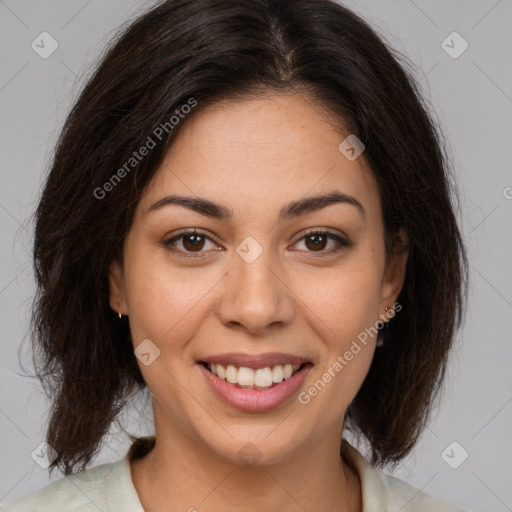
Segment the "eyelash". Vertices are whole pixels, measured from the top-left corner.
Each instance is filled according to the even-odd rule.
[[[296,243],[301,241],[308,237],[315,235],[325,236],[338,242],[339,246],[333,250],[325,251],[321,251],[315,255],[315,251],[307,251],[314,255],[314,257],[324,257],[336,253],[345,248],[353,246],[353,244],[346,239],[326,230],[313,229],[313,230],[306,232]],[[216,243],[205,233],[195,230],[183,232],[167,240],[162,243],[165,248],[175,253],[181,257],[188,258],[202,258],[205,251],[195,252],[188,252],[177,249],[173,247],[173,243],[180,239],[190,235],[199,235],[214,243]]]

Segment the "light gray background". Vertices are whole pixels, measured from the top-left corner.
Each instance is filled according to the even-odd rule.
[[[418,69],[418,75],[449,139],[460,191],[464,237],[469,251],[471,288],[466,320],[450,364],[443,401],[413,453],[394,474],[431,494],[438,495],[466,509],[484,512],[512,511],[511,461],[512,457],[512,382],[510,369],[512,360],[512,250],[511,229],[512,209],[511,134],[512,120],[512,0],[432,1],[409,0],[344,2],[371,22],[393,46],[410,57]],[[29,307],[34,288],[31,266],[32,215],[41,185],[43,172],[50,160],[52,149],[67,112],[103,45],[122,22],[149,7],[153,2],[81,0],[56,1],[0,0],[0,38],[2,61],[0,79],[1,133],[0,203],[0,321],[3,329],[0,345],[2,351],[0,421],[1,437],[0,502],[7,503],[48,483],[47,471],[35,464],[30,455],[43,439],[48,404],[37,383],[22,377],[17,353],[23,341],[22,359],[31,370],[27,339]],[[92,465],[118,460],[124,455],[129,444],[124,434],[114,435]],[[42,31],[50,32],[60,46],[49,58],[43,59],[31,49],[31,43]],[[441,48],[441,42],[455,30],[469,43],[469,48],[455,60]],[[458,469],[451,469],[440,455],[454,440],[470,454]],[[141,434],[152,431],[134,420],[140,413],[129,410],[124,424],[129,431]],[[456,448],[452,457],[460,457],[460,448]],[[63,476],[54,472],[51,481]]]

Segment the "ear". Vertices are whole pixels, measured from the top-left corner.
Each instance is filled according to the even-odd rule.
[[[109,286],[109,303],[114,312],[118,313],[127,314],[127,305],[123,273],[122,267],[118,261],[114,260],[110,265],[108,274]]]
[[[386,306],[391,309],[402,289],[405,279],[407,259],[409,254],[408,245],[408,237],[405,228],[401,228],[394,244],[393,251],[385,271],[381,287],[380,316],[385,315],[385,310]]]

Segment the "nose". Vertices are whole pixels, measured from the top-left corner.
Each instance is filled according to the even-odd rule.
[[[223,281],[222,295],[218,306],[217,313],[223,324],[231,328],[236,328],[245,330],[251,334],[262,334],[266,331],[287,325],[291,322],[294,314],[293,292],[278,262],[273,259],[270,250],[264,250],[255,261],[249,262],[238,254],[234,254],[234,262],[229,272]]]

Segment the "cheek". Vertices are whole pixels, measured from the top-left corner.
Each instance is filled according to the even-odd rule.
[[[308,391],[309,397],[320,396],[316,406],[322,409],[322,416],[337,422],[340,415],[352,401],[367,375],[374,353],[376,337],[375,323],[379,315],[380,268],[378,259],[359,257],[348,260],[346,265],[330,272],[319,274],[314,278],[302,280],[300,292],[306,298],[304,311],[312,312],[310,324],[314,325],[318,336],[323,341],[323,354],[316,380]]]
[[[196,272],[191,268],[178,269],[170,265],[163,251],[153,250],[144,250],[132,251],[126,259],[126,286],[130,312],[130,325],[135,345],[145,338],[153,339],[160,347],[172,345],[175,349],[192,336],[204,306],[204,298],[218,279],[210,274]]]
[[[361,273],[354,272],[331,279],[323,294],[317,293],[314,303],[306,305],[317,313],[322,322],[316,322],[318,336],[323,342],[323,355],[314,379],[303,397],[303,403],[310,400],[316,410],[315,417],[322,418],[327,426],[342,420],[346,410],[358,392],[368,372],[374,355],[376,339],[375,321],[378,317],[378,297],[379,281],[376,273],[368,272]]]
[[[138,254],[133,254],[127,265],[127,290],[129,298],[130,318],[130,328],[135,348],[144,340],[148,339],[157,346],[160,352],[151,364],[147,366],[139,361],[139,367],[146,383],[156,401],[161,404],[165,403],[164,410],[180,410],[187,407],[186,401],[190,398],[187,393],[183,394],[182,385],[188,378],[193,359],[190,352],[191,346],[190,342],[194,337],[200,324],[206,313],[204,308],[206,303],[204,298],[215,283],[215,280],[199,279],[199,272],[196,278],[191,277],[192,269],[186,269],[182,271],[174,269],[154,256],[145,258],[142,251]]]
[[[324,269],[319,273],[301,276],[301,280],[294,287],[298,295],[307,307],[311,311],[322,321],[331,333],[331,338],[335,335],[338,342],[346,340],[347,336],[356,336],[363,328],[373,325],[379,314],[380,282],[380,271],[377,262],[354,257],[352,261],[335,269],[328,270]]]

